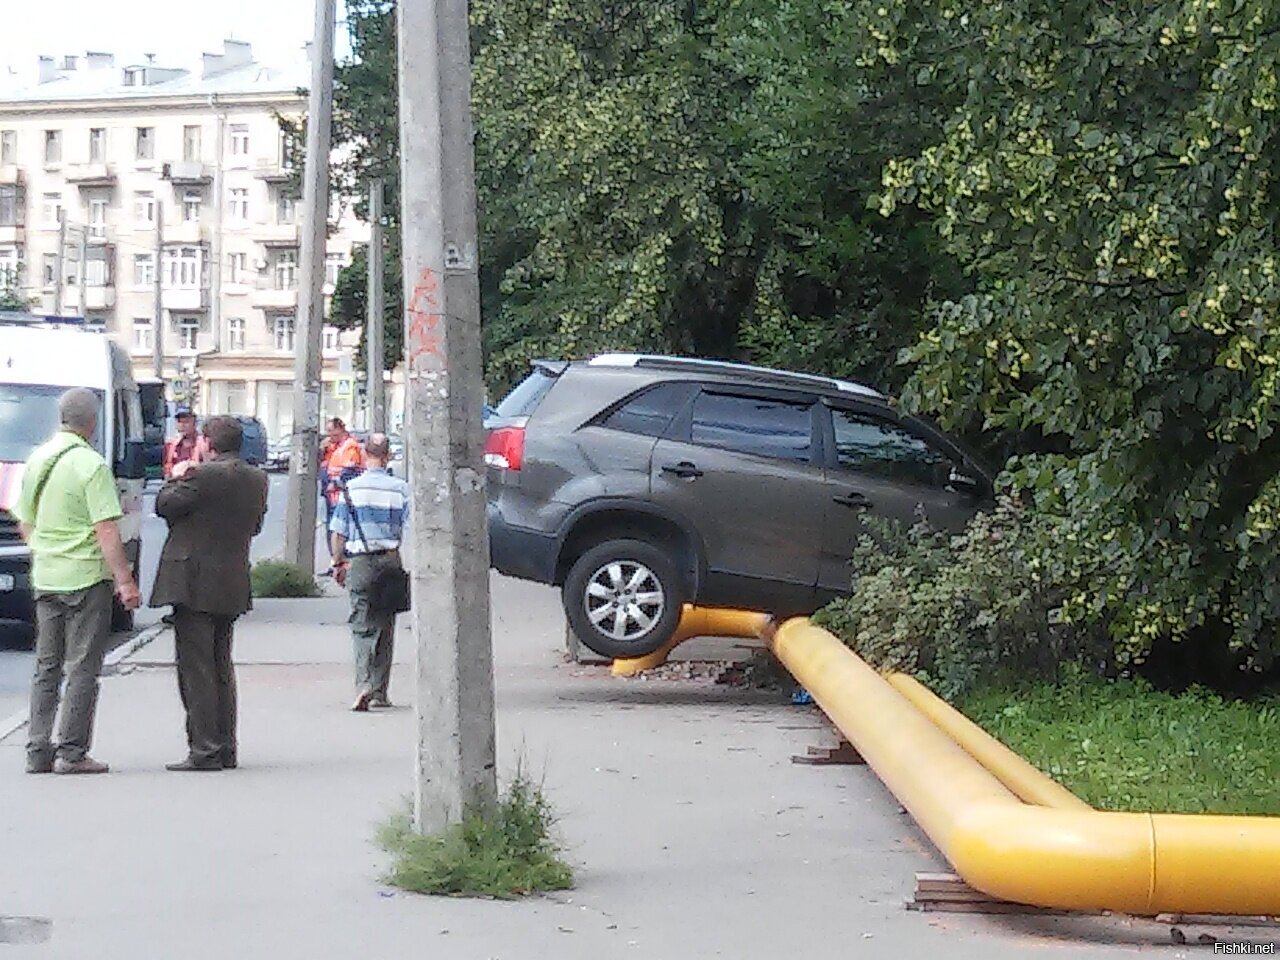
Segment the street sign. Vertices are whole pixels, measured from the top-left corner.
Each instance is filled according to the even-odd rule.
[[[353,379],[349,377],[341,377],[336,380],[335,385],[335,397],[338,399],[350,399],[353,395]]]

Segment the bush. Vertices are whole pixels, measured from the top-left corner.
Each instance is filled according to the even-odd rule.
[[[312,574],[293,564],[282,561],[269,560],[256,563],[251,570],[251,581],[252,595],[256,598],[312,598],[320,596],[320,591]]]
[[[413,832],[411,818],[406,812],[395,816],[379,832],[379,844],[394,856],[394,864],[386,881],[399,888],[422,894],[480,896],[508,899],[540,892],[570,889],[573,885],[572,869],[559,858],[559,849],[551,833],[554,821],[549,805],[537,787],[523,777],[518,777],[491,810],[468,815],[464,821],[438,836],[423,836]]]
[[[932,529],[921,520],[910,527],[876,518],[867,520],[872,532],[860,541],[853,556],[853,592],[819,612],[814,620],[837,635],[875,667],[920,675],[945,697],[955,697],[1000,674],[1055,680],[1064,662],[1087,664],[1093,671],[1108,665],[1111,656],[1104,628],[1066,623],[1061,614],[1062,601],[1080,586],[1073,579],[1077,571],[1046,567],[1037,546],[1052,535],[1053,519],[1030,514],[1011,501],[1003,499],[993,512],[977,516],[959,537]]]

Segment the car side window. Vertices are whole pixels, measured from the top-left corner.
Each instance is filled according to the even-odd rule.
[[[703,391],[695,400],[692,417],[691,442],[696,445],[726,449],[781,460],[806,463],[810,461],[812,450],[812,403],[786,401]]]
[[[661,384],[632,397],[602,421],[600,426],[625,432],[656,438],[664,435],[674,419],[684,407],[693,388],[692,384],[681,382]]]
[[[902,481],[935,487],[945,486],[953,459],[901,425],[871,415],[846,410],[832,409],[832,415],[837,461],[841,467],[889,481]]]

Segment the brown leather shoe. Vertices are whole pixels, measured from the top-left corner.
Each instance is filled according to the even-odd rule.
[[[109,772],[109,765],[103,762],[94,759],[86,755],[78,761],[69,761],[63,758],[59,758],[54,762],[53,773],[63,775],[94,774],[104,774]]]
[[[351,708],[352,712],[368,712],[372,696],[369,691],[363,691],[357,698]]]

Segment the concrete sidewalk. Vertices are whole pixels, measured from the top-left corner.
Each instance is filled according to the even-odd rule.
[[[238,628],[242,769],[210,775],[167,774],[162,765],[186,752],[167,635],[144,647],[104,682],[94,754],[112,763],[112,774],[96,778],[33,777],[22,774],[24,731],[0,743],[0,914],[48,919],[52,935],[46,943],[0,948],[2,957],[258,960],[417,956],[470,960],[779,958],[799,955],[1022,957],[1033,947],[1053,946],[1056,956],[1174,955],[1167,928],[1116,920],[918,914],[903,910],[917,871],[944,868],[898,805],[866,767],[795,767],[789,756],[828,738],[821,715],[782,696],[700,683],[612,679],[605,670],[563,662],[563,621],[552,590],[495,578],[495,644],[501,769],[507,775],[519,764],[543,778],[579,879],[577,891],[514,904],[397,894],[379,883],[386,859],[371,842],[374,831],[411,788],[413,710],[352,715],[349,642],[342,599],[264,602]],[[391,695],[400,704],[411,700],[411,649],[403,633]]]

